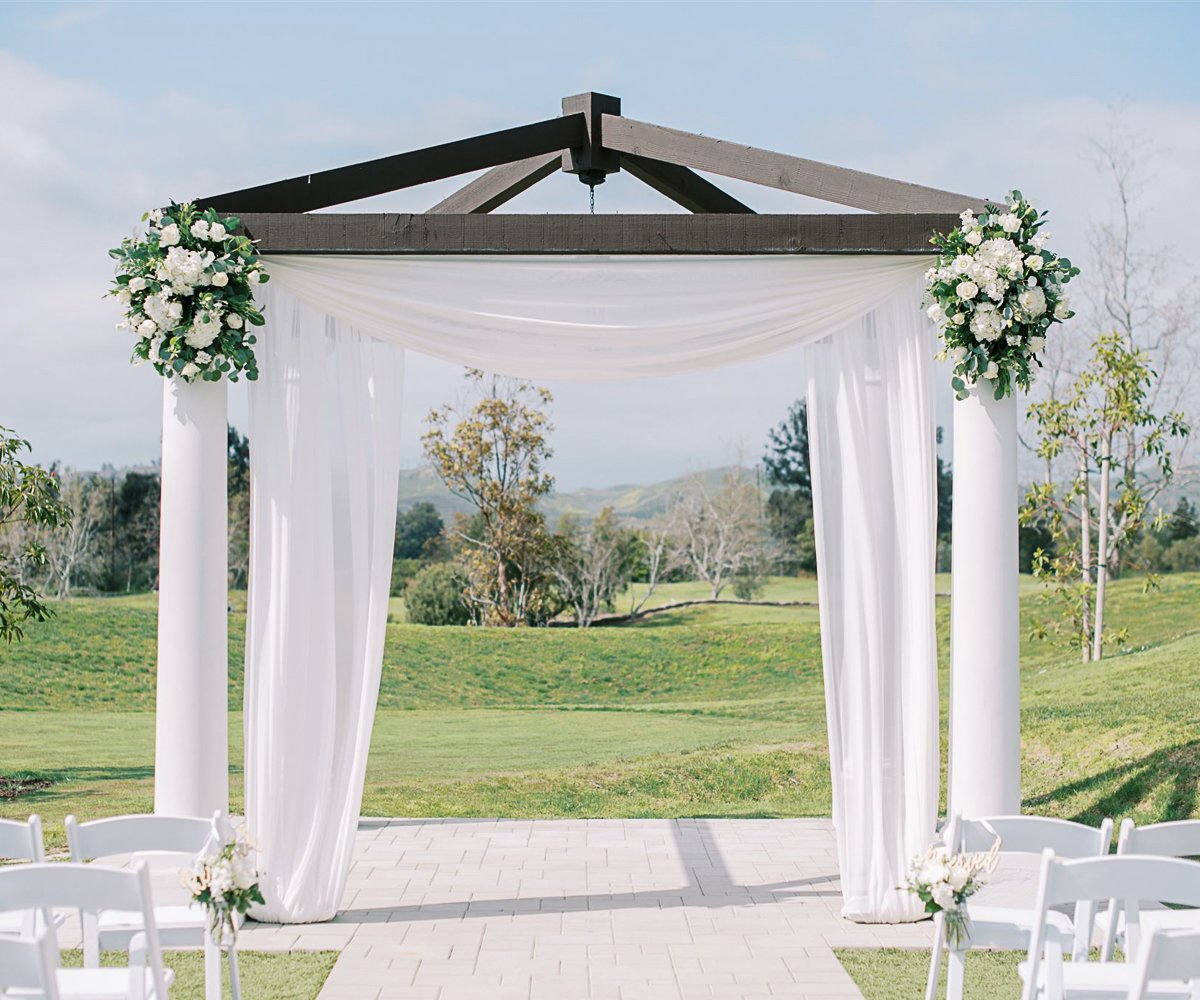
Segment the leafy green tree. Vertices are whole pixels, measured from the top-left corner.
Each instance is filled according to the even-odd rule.
[[[72,512],[60,497],[59,483],[49,470],[22,461],[20,455],[31,450],[29,443],[7,428],[0,427],[0,531],[6,532],[21,526],[56,528],[68,526]],[[0,637],[9,643],[22,638],[26,621],[46,621],[53,613],[36,589],[22,580],[20,568],[0,553]],[[45,564],[46,556],[44,546],[38,541],[29,541],[20,556],[31,564]]]
[[[768,444],[762,460],[768,483],[774,487],[766,500],[766,521],[769,532],[778,544],[780,569],[785,572],[816,573],[816,555],[806,400],[798,400],[791,405],[784,420],[768,433]],[[744,581],[741,588],[745,591],[748,585]]]
[[[432,563],[421,569],[408,583],[405,593],[405,601],[410,623],[428,625],[467,625],[471,619],[471,612],[467,597],[468,580],[461,567],[453,563]]]
[[[1200,519],[1198,519],[1196,506],[1185,497],[1181,497],[1178,502],[1174,511],[1171,515],[1164,533],[1173,544],[1200,535]]]
[[[427,457],[450,492],[470,503],[477,513],[473,519],[461,519],[455,530],[455,546],[468,580],[468,595],[477,621],[487,625],[516,626],[547,621],[558,606],[549,565],[554,545],[537,502],[552,490],[554,480],[543,468],[552,453],[546,438],[552,429],[546,409],[552,401],[551,393],[527,381],[492,375],[469,368],[466,374],[468,392],[463,411],[449,404],[429,413],[423,443]]]
[[[228,508],[228,574],[230,587],[241,589],[247,587],[250,550],[250,444],[247,436],[240,434],[233,425],[227,425],[227,486]]]
[[[763,462],[769,481],[772,485],[790,488],[811,502],[812,492],[807,415],[807,404],[805,400],[798,400],[791,405],[784,420],[768,433],[768,443]]]
[[[1051,595],[1061,610],[1054,620],[1039,624],[1037,635],[1055,631],[1080,650],[1084,661],[1101,659],[1105,647],[1125,640],[1125,631],[1106,631],[1104,618],[1107,582],[1119,548],[1136,539],[1152,519],[1143,476],[1147,465],[1156,469],[1159,485],[1169,482],[1173,474],[1171,439],[1186,437],[1190,429],[1181,412],[1156,413],[1151,392],[1157,377],[1145,352],[1131,347],[1125,336],[1117,331],[1097,338],[1086,366],[1076,377],[1065,396],[1038,401],[1029,410],[1038,437],[1037,453],[1046,463],[1047,477],[1031,487],[1019,517],[1023,525],[1041,524],[1050,531],[1052,546],[1034,552],[1034,574],[1052,584]],[[1066,458],[1074,474],[1064,485],[1057,482],[1052,471],[1057,461]],[[1137,441],[1137,448],[1115,450],[1113,441]]]
[[[444,523],[433,504],[426,501],[422,501],[412,505],[408,510],[399,514],[397,519],[394,554],[397,559],[414,559],[431,558],[444,531]]]

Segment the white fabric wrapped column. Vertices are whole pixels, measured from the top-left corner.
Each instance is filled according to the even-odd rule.
[[[951,654],[949,806],[967,817],[1012,814],[1020,812],[1020,764],[1018,554],[1017,400],[1011,396],[997,402],[986,388],[954,403]]]
[[[266,906],[254,911],[261,919],[295,922],[328,920],[336,913],[344,889],[354,843],[382,663],[398,490],[403,350],[362,335],[288,297],[264,290],[269,324],[257,351],[261,375],[250,390],[251,490],[251,548],[245,716],[246,812],[250,833],[259,844]]]
[[[161,483],[155,772],[155,811],[160,814],[205,816],[228,806],[227,514],[227,390],[225,381],[186,383],[170,378],[164,382]]]
[[[807,349],[809,433],[818,565],[819,601],[833,796],[833,814],[842,884],[844,916],[854,920],[886,922],[920,919],[923,909],[901,886],[910,859],[927,848],[935,831],[939,786],[939,753],[934,592],[936,529],[936,475],[932,380],[932,332],[920,310],[915,286],[852,326]]]

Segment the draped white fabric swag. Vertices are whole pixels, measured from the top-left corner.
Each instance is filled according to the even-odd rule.
[[[263,847],[268,919],[297,922],[327,919],[335,914],[349,869],[382,659],[397,489],[403,348],[495,372],[545,379],[599,380],[709,369],[829,338],[810,349],[809,402],[834,805],[847,915],[864,920],[909,919],[915,912],[895,891],[909,859],[933,834],[938,778],[933,602],[935,482],[929,327],[917,304],[924,259],[862,256],[796,257],[273,257],[267,262],[273,279],[260,289],[268,321],[258,346],[261,379],[251,384],[252,548],[247,635],[246,794],[250,831]]]

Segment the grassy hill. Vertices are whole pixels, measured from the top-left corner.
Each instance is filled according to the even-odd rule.
[[[689,480],[696,478],[713,487],[734,467],[718,467],[648,485],[620,485],[604,488],[587,488],[572,492],[554,492],[542,501],[541,506],[553,526],[562,514],[569,513],[588,520],[598,515],[603,508],[612,507],[620,517],[636,520],[650,519],[664,511],[669,497],[675,493]],[[471,513],[474,508],[447,490],[430,466],[401,470],[398,508],[405,511],[417,502],[430,502],[448,522],[457,513]]]
[[[813,608],[751,608],[725,604],[664,613],[628,628],[499,631],[389,624],[382,685],[363,807],[368,814],[556,816],[825,815],[830,801],[818,628]],[[1115,584],[1110,615],[1115,625],[1129,625],[1136,649],[1091,666],[1047,643],[1026,641],[1023,650],[1023,760],[1027,810],[1072,817],[1131,814],[1143,820],[1200,815],[1200,684],[1200,575],[1164,577],[1161,593],[1145,595],[1137,579]],[[26,642],[0,649],[0,775],[49,780],[52,785],[11,799],[0,785],[0,816],[42,812],[57,844],[66,811],[89,816],[149,808],[152,794],[155,608],[153,596],[66,601],[51,622],[30,629]],[[233,595],[230,689],[234,805],[240,800],[243,597]],[[768,599],[812,600],[813,581],[776,579]],[[943,707],[947,690],[948,601],[940,600]],[[1026,580],[1021,601],[1027,620],[1038,610],[1039,590]],[[660,602],[695,596],[695,584],[666,587]]]

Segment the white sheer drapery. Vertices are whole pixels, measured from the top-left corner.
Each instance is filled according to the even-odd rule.
[[[932,615],[925,622],[914,590],[933,595],[932,519],[935,515],[932,414],[913,400],[930,391],[929,330],[915,293],[928,260],[869,256],[793,257],[271,257],[271,282],[261,290],[269,323],[259,342],[260,379],[251,385],[253,487],[251,593],[247,631],[247,812],[268,872],[266,917],[288,921],[324,920],[335,913],[350,861],[381,663],[396,491],[401,347],[490,371],[536,378],[599,380],[700,370],[759,357],[841,331],[861,340],[865,323],[874,323],[880,365],[868,372],[862,351],[813,348],[833,396],[810,389],[818,419],[821,475],[835,478],[838,502],[866,512],[886,576],[871,580],[872,551],[850,539],[861,523],[829,514],[832,495],[818,485],[822,547],[822,632],[840,637],[825,645],[826,677],[842,684],[828,702],[842,875],[855,900],[848,913],[861,919],[909,917],[895,892],[907,861],[900,848],[933,835],[927,788],[938,785],[937,743],[924,724],[937,713]],[[869,705],[892,697],[905,724],[871,729],[860,724],[861,710],[843,695],[878,683]],[[835,786],[863,760],[883,761],[863,790],[845,794]],[[863,384],[869,377],[884,386],[882,403],[839,387]],[[880,474],[838,476],[868,461]],[[889,525],[903,540],[883,538]]]
[[[843,890],[843,915],[855,920],[892,922],[919,918],[923,908],[899,888],[909,861],[928,847],[937,817],[939,777],[934,585],[936,534],[936,471],[931,338],[920,318],[918,291],[901,294],[826,341],[804,348],[808,381],[808,424],[818,563],[819,604],[835,828]]]
[[[330,919],[338,909],[350,865],[381,670],[387,616],[398,487],[404,350],[362,335],[285,294],[269,296],[270,329],[256,347],[261,376],[250,393],[251,485],[251,548],[246,642],[245,743],[245,801],[248,827],[259,845],[266,905],[254,911],[261,919],[302,922]]]

